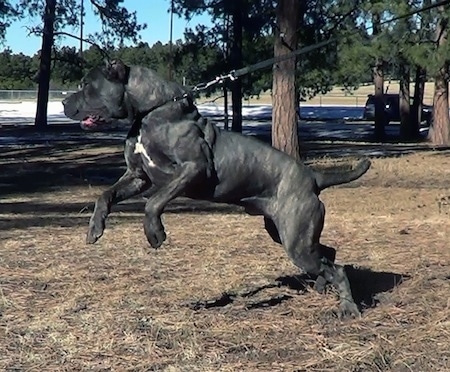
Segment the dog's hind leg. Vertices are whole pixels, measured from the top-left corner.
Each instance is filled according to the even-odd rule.
[[[93,244],[101,237],[105,228],[105,222],[107,217],[110,212],[112,205],[137,195],[146,190],[151,186],[150,180],[141,172],[137,172],[127,169],[124,175],[111,187],[102,193],[100,197],[96,200],[94,211],[90,219],[89,227],[86,239],[87,244]]]
[[[318,198],[311,198],[310,200],[299,205],[298,208],[293,209],[291,205],[281,208],[277,224],[279,233],[285,249],[288,255],[296,266],[304,270],[306,273],[317,277],[315,289],[322,290],[327,282],[331,283],[338,290],[340,298],[340,311],[342,315],[361,316],[358,308],[353,299],[349,282],[343,266],[334,264],[334,249],[321,245],[319,241],[324,222],[325,210],[323,205]]]
[[[275,242],[279,244],[282,244],[280,236],[277,228],[275,224],[271,218],[265,216],[264,219],[264,225],[266,230],[270,236],[273,240]]]

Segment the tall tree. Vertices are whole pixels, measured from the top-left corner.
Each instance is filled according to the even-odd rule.
[[[416,19],[417,31],[414,36],[416,36],[410,48],[411,58],[410,56],[411,64],[415,70],[414,87],[413,104],[411,110],[411,125],[415,130],[419,131],[420,124],[422,120],[422,111],[425,88],[425,84],[427,76],[427,71],[429,56],[432,51],[431,45],[434,38],[431,28],[429,26],[433,21],[433,17],[432,12],[428,11],[417,15]],[[431,5],[431,0],[424,0],[418,2],[417,6],[422,6],[426,7]]]
[[[39,80],[38,84],[37,109],[35,119],[35,126],[39,129],[44,129],[47,125],[47,106],[49,94],[51,67],[51,54],[53,45],[56,4],[56,0],[46,0],[43,18],[42,45],[40,53],[40,62],[38,78]]]
[[[410,70],[408,63],[404,62],[400,64],[400,80],[399,101],[400,123],[400,137],[405,140],[412,140],[417,138],[419,133],[419,127],[411,120],[410,99],[410,81],[411,77]]]
[[[298,105],[296,83],[296,58],[294,57],[279,62],[274,66],[273,71],[272,104],[272,145],[276,148],[285,152],[296,159],[300,158],[297,124],[298,115],[297,113]],[[279,0],[276,7],[276,16],[277,22],[275,30],[274,53],[275,58],[284,56],[290,53],[297,48],[297,30],[299,22],[300,2],[296,0]]]
[[[227,4],[230,8],[232,26],[232,30],[230,50],[230,65],[233,70],[236,70],[242,67],[243,55],[242,47],[243,43],[243,10],[240,3],[236,1]],[[231,82],[232,106],[232,131],[238,132],[242,132],[242,83],[241,79],[237,79]]]
[[[400,81],[399,96],[400,130],[400,137],[404,140],[413,140],[419,138],[419,127],[417,121],[412,120],[410,100],[411,94],[410,90],[411,72],[411,64],[407,57],[408,50],[414,37],[415,19],[412,17],[405,17],[396,21],[392,27],[392,36],[393,54],[395,54],[393,63],[397,66]],[[396,6],[393,10],[397,13],[396,15],[400,17],[410,12],[413,8],[408,0],[401,0],[396,2]]]
[[[29,32],[42,35],[42,47],[40,53],[40,63],[38,75],[39,85],[35,126],[44,129],[47,125],[47,115],[48,93],[50,84],[51,72],[52,50],[55,42],[55,38],[68,35],[63,28],[69,26],[80,27],[80,19],[81,5],[78,0],[48,0],[44,3],[40,0],[20,0],[19,4],[23,16],[42,17],[43,27],[32,28]],[[101,19],[102,31],[88,37],[108,46],[113,45],[126,39],[139,40],[139,31],[146,27],[137,23],[136,12],[129,13],[127,9],[120,5],[124,0],[90,0],[95,14]]]
[[[385,135],[386,116],[384,94],[384,61],[382,55],[377,55],[375,58],[375,63],[373,69],[374,96],[375,108],[375,138],[378,140],[383,140]],[[376,39],[381,33],[381,12],[376,10],[372,15],[373,31],[373,35]]]
[[[438,17],[437,21],[435,43],[437,50],[437,56],[439,60],[439,66],[434,77],[434,82],[435,90],[433,100],[433,123],[430,128],[429,139],[433,145],[441,146],[450,144],[450,128],[449,105],[449,66],[450,58],[448,57],[449,49],[449,39],[448,35],[449,21],[449,16],[448,11],[444,6],[438,7]]]

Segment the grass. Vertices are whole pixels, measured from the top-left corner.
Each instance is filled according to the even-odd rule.
[[[0,370],[12,371],[372,371],[450,371],[450,246],[448,240],[450,229],[450,208],[438,208],[438,200],[450,194],[450,152],[425,151],[405,156],[373,159],[373,168],[357,182],[325,191],[321,196],[328,210],[322,241],[338,249],[337,260],[348,265],[352,286],[363,308],[363,318],[340,321],[334,314],[338,300],[331,289],[324,295],[315,293],[277,244],[273,243],[264,231],[261,218],[243,214],[239,209],[190,203],[181,199],[171,205],[163,217],[169,240],[158,250],[149,249],[142,230],[143,199],[137,198],[116,207],[108,221],[106,233],[95,246],[84,245],[84,238],[93,201],[111,181],[97,182],[86,176],[85,164],[95,164],[100,172],[109,163],[122,165],[120,145],[90,149],[73,143],[62,151],[46,148],[40,152],[21,149],[4,149],[0,163],[3,173],[0,183],[16,186],[3,191],[0,203]],[[350,160],[325,158],[313,161],[320,165]],[[16,183],[28,174],[28,189]],[[82,167],[68,171],[68,165]],[[41,172],[41,183],[34,172]]]

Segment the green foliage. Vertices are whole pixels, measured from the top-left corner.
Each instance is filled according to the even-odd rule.
[[[0,53],[0,89],[27,89],[33,86],[33,77],[34,75],[31,57],[20,54],[14,54],[8,49],[7,49]]]
[[[4,39],[7,27],[11,24],[11,22],[18,18],[19,13],[19,9],[17,4],[11,4],[11,2],[7,0],[0,0],[0,39]]]
[[[138,24],[137,19],[136,12],[129,12],[122,4],[124,0],[90,0],[91,4],[93,5],[94,13],[100,18],[102,26],[102,31],[89,36],[91,39],[101,43],[106,46],[111,47],[118,44],[122,45],[124,41],[128,39],[135,43],[137,43],[140,39],[139,32],[146,28],[147,24]],[[64,0],[67,1],[74,1],[72,0]]]
[[[83,75],[83,71],[82,66],[83,62],[79,55],[79,52],[73,47],[64,47],[60,48],[55,48],[53,53],[52,80],[52,88],[64,87],[72,85],[74,81],[80,81]]]
[[[146,24],[138,24],[137,19],[136,12],[129,12],[122,4],[124,0],[90,0],[94,13],[100,18],[102,31],[87,35],[87,39],[100,45],[106,48],[123,44],[126,39],[130,40],[136,44],[140,39],[139,32],[146,28]],[[57,0],[56,7],[56,14],[54,27],[55,31],[55,40],[58,41],[69,35],[61,31],[67,26],[76,27],[80,26],[81,3],[77,0]],[[45,6],[45,1],[39,0],[19,0],[18,7],[21,17],[42,18]],[[28,29],[29,33],[42,34],[42,25],[40,26],[32,27]]]
[[[350,89],[371,80],[372,68],[376,57],[382,57],[385,62],[385,72],[395,78],[400,63],[426,67],[432,74],[449,58],[450,44],[446,44],[437,50],[434,40],[438,13],[435,9],[400,20],[382,24],[375,35],[372,28],[375,14],[379,14],[381,23],[418,9],[425,4],[426,0],[400,0],[396,2],[385,0],[308,0],[303,3],[301,22],[298,28],[300,48],[330,39],[337,42],[298,57],[298,85],[303,98],[326,92],[335,85],[342,85]],[[136,14],[127,12],[118,0],[105,0],[96,2],[95,8],[107,27],[111,28],[111,33],[106,32],[100,41],[111,58],[121,58],[127,63],[150,67],[163,76],[167,76],[170,63],[173,58],[173,79],[191,86],[231,71],[229,56],[229,30],[227,26],[228,13],[235,2],[227,0],[174,0],[175,11],[184,16],[190,17],[197,13],[209,13],[212,21],[212,27],[201,25],[185,31],[185,41],[175,41],[171,49],[169,45],[158,42],[151,46],[135,39],[140,26],[136,26],[135,33],[127,26],[134,27]],[[272,29],[276,27],[272,0],[243,0],[238,2],[247,13],[243,22],[243,67],[273,57],[273,42]],[[56,88],[75,88],[82,74],[88,69],[104,63],[104,56],[94,45],[85,50],[81,61],[76,48],[55,47],[53,51],[52,78],[51,87]],[[16,55],[6,49],[0,56],[0,82],[3,89],[35,88],[34,78],[38,68],[39,53],[32,57]],[[242,78],[244,96],[255,95],[272,87],[272,70],[268,68],[250,74]],[[80,10],[74,0],[59,0],[56,21],[59,28],[63,23],[77,25]],[[41,15],[43,2],[39,0],[20,0],[25,15],[36,17]],[[112,47],[113,41],[120,44],[127,33],[136,42],[134,46]],[[1,8],[6,2],[0,2],[0,15],[12,14],[14,8]],[[123,23],[124,18],[130,20],[128,26]]]

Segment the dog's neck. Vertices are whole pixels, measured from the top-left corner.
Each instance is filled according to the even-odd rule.
[[[173,99],[183,96],[186,92],[182,87],[175,83],[166,80],[162,78],[152,70],[142,67],[136,66],[131,69],[126,87],[127,98],[134,111],[134,115],[144,115],[167,103],[173,101]],[[151,84],[143,84],[143,81],[149,81],[150,78]]]
[[[130,71],[124,99],[127,107],[129,121],[132,125],[128,134],[128,138],[137,136],[144,122],[150,123],[152,119],[158,120],[159,115],[163,115],[164,120],[175,121],[182,119],[198,120],[200,116],[194,103],[190,95],[180,99],[188,92],[179,85],[162,78],[152,70],[142,67],[133,67]],[[174,101],[175,98],[179,100]]]

